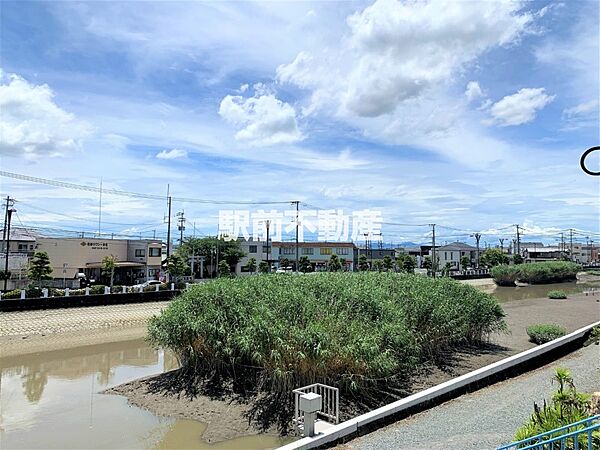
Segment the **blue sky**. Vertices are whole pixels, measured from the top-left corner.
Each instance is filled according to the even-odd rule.
[[[324,208],[381,208],[385,222],[418,225],[436,223],[449,227],[440,233],[441,240],[467,239],[471,231],[482,231],[493,245],[499,236],[510,238],[512,224],[523,224],[529,237],[554,242],[561,229],[572,228],[600,234],[600,180],[582,174],[577,161],[584,150],[599,143],[599,5],[597,1],[553,2],[486,2],[480,1],[414,2],[379,0],[372,2],[1,2],[0,166],[1,170],[83,184],[140,192],[164,195],[168,184],[174,196],[216,200],[273,201],[298,200]],[[0,178],[0,193],[16,197],[19,219],[24,225],[82,230],[97,230],[98,195]],[[164,234],[165,202],[105,195],[103,202],[104,232]],[[173,211],[185,210],[190,231],[194,221],[199,234],[215,233],[220,206],[179,202]],[[383,225],[384,240],[392,242],[428,240],[427,227]]]

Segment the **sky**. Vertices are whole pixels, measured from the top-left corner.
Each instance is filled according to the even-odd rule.
[[[378,0],[313,2],[49,2],[0,2],[0,170],[64,182],[161,196],[216,201],[223,204],[174,201],[172,215],[184,210],[187,233],[216,234],[219,209],[289,209],[288,204],[236,205],[227,202],[301,202],[301,209],[380,210],[383,218],[382,234],[384,242],[422,242],[430,239],[430,224],[436,222],[439,241],[472,241],[471,233],[482,232],[482,241],[495,246],[500,238],[512,239],[516,223],[522,226],[525,239],[555,243],[561,231],[574,227],[576,239],[600,237],[600,178],[583,174],[578,161],[585,149],[600,144],[599,91],[600,7],[598,1],[536,2]],[[98,231],[99,194],[0,177],[0,195],[16,198],[16,225],[58,230]],[[101,232],[165,236],[166,201],[103,194]],[[600,159],[598,152],[590,157],[592,169]]]

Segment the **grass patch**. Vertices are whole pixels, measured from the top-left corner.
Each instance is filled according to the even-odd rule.
[[[538,324],[527,327],[527,333],[529,337],[531,342],[538,344],[543,344],[549,342],[565,335],[566,335],[566,330],[562,327],[558,325],[554,324]]]
[[[567,293],[562,290],[551,290],[553,291],[549,291],[547,295],[549,299],[567,299]]]
[[[581,266],[575,263],[563,261],[550,261],[546,262],[521,264],[517,265],[501,265],[493,267],[490,272],[493,279],[498,285],[509,286],[514,285],[516,281],[533,284],[543,284],[570,281],[576,279],[576,274],[581,270]]]
[[[445,278],[435,279],[405,274],[366,272],[362,273],[320,273],[309,276],[267,275],[216,280],[210,283],[192,286],[184,292],[159,316],[153,317],[149,323],[149,337],[154,344],[174,351],[179,357],[185,370],[199,373],[203,371],[232,376],[244,369],[255,368],[263,388],[281,392],[318,381],[350,389],[388,382],[413,370],[457,346],[481,342],[491,333],[506,330],[503,309],[493,297],[474,288]]]

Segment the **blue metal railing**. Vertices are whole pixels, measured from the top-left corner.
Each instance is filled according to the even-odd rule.
[[[541,450],[551,450],[555,448],[554,444],[560,444],[561,449],[565,449],[569,439],[573,438],[573,450],[580,450],[579,441],[579,437],[583,435],[587,435],[587,449],[592,450],[592,432],[596,430],[600,430],[600,415],[595,415],[577,422],[522,440],[498,448],[497,450],[506,450],[513,449],[528,450],[532,449]],[[569,429],[578,427],[584,428],[569,432]],[[564,433],[557,436],[557,433]]]

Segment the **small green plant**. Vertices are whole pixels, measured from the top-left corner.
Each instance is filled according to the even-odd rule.
[[[90,294],[95,295],[97,295],[104,294],[105,290],[105,285],[98,284],[90,287]]]
[[[566,330],[560,326],[555,324],[538,324],[527,327],[527,333],[529,337],[531,342],[538,344],[543,344],[549,342],[565,335],[566,334]]]
[[[545,400],[541,407],[534,402],[534,412],[526,423],[516,431],[515,440],[524,440],[540,434],[548,432],[569,424],[580,421],[590,416],[591,399],[590,395],[578,392],[575,387],[570,371],[563,368],[556,368],[552,382],[559,386],[548,404]],[[585,432],[578,437],[578,448],[600,448],[600,433],[596,431],[591,434],[591,446],[588,440],[590,436]],[[570,439],[566,446],[560,445],[560,449],[571,450],[575,447]],[[565,433],[562,431],[548,437],[548,440]],[[584,425],[569,430],[582,429]],[[553,448],[559,448],[558,444]]]
[[[553,291],[549,291],[547,295],[549,299],[566,299],[567,297],[567,293],[561,290],[551,290]]]
[[[600,276],[600,269],[589,269],[584,272],[589,275]]]

